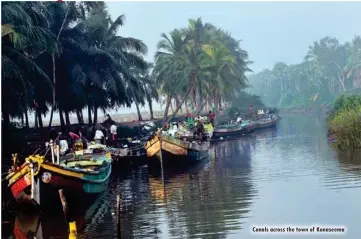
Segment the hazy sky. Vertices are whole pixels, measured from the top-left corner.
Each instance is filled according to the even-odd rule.
[[[113,18],[125,13],[126,19],[125,25],[120,29],[119,34],[123,36],[130,36],[138,38],[144,41],[149,49],[147,60],[153,61],[153,57],[156,50],[156,45],[160,38],[161,33],[167,33],[176,28],[187,26],[189,18],[201,17],[204,22],[209,22],[230,32],[237,39],[242,39],[241,47],[249,53],[250,59],[255,63],[250,67],[256,72],[266,68],[271,68],[276,62],[281,61],[291,64],[300,62],[306,53],[309,45],[327,35],[337,37],[341,43],[351,40],[355,34],[361,35],[361,2],[107,2],[109,12]]]

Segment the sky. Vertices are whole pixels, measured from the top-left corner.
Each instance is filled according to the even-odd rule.
[[[160,39],[160,33],[168,33],[175,28],[186,27],[190,18],[202,17],[203,23],[207,22],[231,32],[233,37],[242,40],[241,47],[249,53],[249,59],[255,63],[251,67],[254,72],[258,72],[266,68],[272,68],[275,63],[282,61],[288,64],[298,63],[302,60],[311,44],[325,36],[332,36],[338,38],[341,43],[349,41],[356,35],[361,35],[361,2],[225,2],[107,2],[109,13],[113,19],[124,13],[126,19],[125,24],[119,31],[120,36],[130,36],[143,40],[149,50],[147,60],[153,61],[157,43]]]
[[[168,33],[175,28],[187,27],[188,19],[201,17],[204,23],[208,22],[231,33],[234,38],[242,40],[241,47],[249,53],[249,60],[254,62],[250,67],[255,73],[267,68],[272,68],[275,63],[282,61],[288,64],[296,64],[302,61],[312,43],[326,36],[336,37],[342,43],[349,41],[356,35],[361,35],[361,2],[225,2],[107,2],[109,13],[113,20],[124,13],[126,19],[124,26],[120,28],[118,34],[125,37],[133,37],[143,40],[148,47],[147,61],[153,61],[157,43],[160,39],[161,33]],[[110,111],[109,114],[136,112],[134,104],[130,109],[124,108]],[[161,109],[160,104],[155,104],[153,109],[157,110]],[[147,106],[142,109],[142,111],[149,111]],[[55,119],[58,119],[58,114],[54,114]],[[99,111],[98,116],[105,115]],[[85,110],[83,115],[87,115]],[[46,119],[51,116],[47,115]]]

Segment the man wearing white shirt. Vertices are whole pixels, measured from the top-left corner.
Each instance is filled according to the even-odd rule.
[[[110,131],[112,138],[113,143],[116,144],[117,136],[117,126],[114,124],[112,124],[110,128]]]
[[[102,131],[98,128],[95,133],[94,139],[97,144],[101,144],[102,142],[103,137],[104,139],[104,135]]]

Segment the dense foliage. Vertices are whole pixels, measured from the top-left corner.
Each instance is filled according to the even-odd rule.
[[[361,148],[361,95],[349,95],[351,96],[340,95],[335,102],[333,110],[328,118],[329,128],[330,133],[334,135],[336,139],[336,146],[341,149],[357,148]]]
[[[222,102],[228,102],[238,95],[247,85],[247,80],[245,73],[250,70],[248,67],[249,62],[247,52],[241,49],[238,41],[233,38],[230,34],[220,29],[209,23],[204,24],[200,18],[189,20],[188,27],[180,29],[175,29],[168,34],[163,33],[157,47],[158,51],[156,51],[154,72],[157,83],[162,93],[166,95],[166,104],[164,116],[168,115],[168,111],[173,98],[179,110],[184,102],[187,110],[190,106],[195,113],[201,111],[206,104],[211,107],[216,111],[222,109]]]
[[[50,126],[52,122],[52,115],[56,110],[59,114],[62,126],[70,124],[69,113],[76,113],[80,124],[85,122],[81,110],[88,107],[88,119],[90,124],[97,122],[97,109],[105,110],[117,106],[129,106],[134,102],[138,104],[144,104],[146,99],[154,97],[154,82],[148,74],[150,65],[144,61],[143,57],[147,52],[147,46],[140,40],[129,37],[122,37],[117,34],[119,29],[124,23],[124,16],[119,16],[113,21],[110,17],[103,2],[2,2],[2,95],[3,99],[2,110],[4,124],[8,125],[11,117],[25,118],[28,127],[28,112],[35,111],[35,126],[43,127],[42,117],[47,113],[51,113]]]
[[[76,114],[79,123],[84,124],[83,109],[88,109],[88,124],[97,123],[97,109],[105,111],[114,107],[129,107],[134,102],[141,120],[139,106],[148,103],[153,119],[152,100],[158,100],[158,91],[167,97],[166,116],[173,98],[180,109],[187,96],[191,95],[192,100],[188,100],[194,110],[203,108],[206,103],[213,104],[218,110],[224,101],[229,101],[248,85],[245,72],[249,70],[247,53],[239,47],[239,42],[228,33],[208,23],[203,24],[201,19],[189,20],[188,27],[174,30],[168,34],[162,34],[159,42],[154,65],[144,61],[143,57],[147,52],[147,47],[142,41],[131,37],[118,36],[118,30],[124,23],[124,15],[120,16],[113,20],[109,15],[104,2],[2,2],[2,92],[3,102],[2,113],[5,126],[10,124],[11,117],[21,119],[28,128],[29,124],[28,112],[35,112],[35,126],[42,128],[44,115],[50,114],[49,127],[52,123],[53,114],[58,113],[63,130],[70,123],[69,114]]]
[[[343,93],[348,92],[360,91],[361,75],[361,39],[358,35],[350,42],[341,45],[336,38],[328,37],[322,38],[319,42],[315,42],[310,47],[305,59],[302,63],[294,65],[287,65],[281,62],[276,64],[272,70],[264,70],[256,74],[249,77],[250,82],[253,87],[251,91],[260,96],[262,101],[269,105],[281,107],[303,107],[316,105],[329,104],[333,102],[337,96]]]

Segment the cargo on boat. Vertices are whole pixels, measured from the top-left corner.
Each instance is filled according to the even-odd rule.
[[[113,163],[115,163],[123,165],[123,166],[128,165],[138,165],[145,164],[147,160],[146,153],[144,146],[144,142],[140,141],[141,140],[131,141],[131,139],[128,143],[119,144],[120,148],[106,146],[101,144],[97,144],[93,142],[92,142],[88,145],[88,149],[99,150],[103,151],[104,152],[108,152],[111,154]]]
[[[204,142],[196,141],[188,141],[182,140],[169,136],[161,136],[161,141],[158,135],[155,135],[152,139],[148,140],[148,141],[145,145],[146,153],[147,151],[147,156],[151,158],[154,157],[160,158],[160,152],[162,152],[163,159],[170,160],[176,158],[182,158],[187,159],[193,161],[197,161],[206,158],[209,154],[210,141],[202,141]]]
[[[90,149],[63,156],[60,160],[59,153],[56,161],[50,162],[45,159],[45,156],[37,155],[27,157],[24,163],[19,167],[14,166],[12,171],[7,177],[9,187],[15,200],[20,204],[30,204],[43,207],[44,205],[54,204],[54,200],[60,201],[58,191],[62,188],[67,199],[71,201],[71,197],[78,197],[74,200],[79,200],[78,195],[93,195],[102,192],[107,188],[107,184],[112,170],[110,153],[93,153]]]
[[[214,132],[214,129],[211,123],[204,123],[204,140],[211,140],[212,137]],[[187,141],[195,139],[194,138],[194,134],[191,130],[187,129],[187,130],[182,132],[178,132],[178,137],[181,139],[186,139]]]

